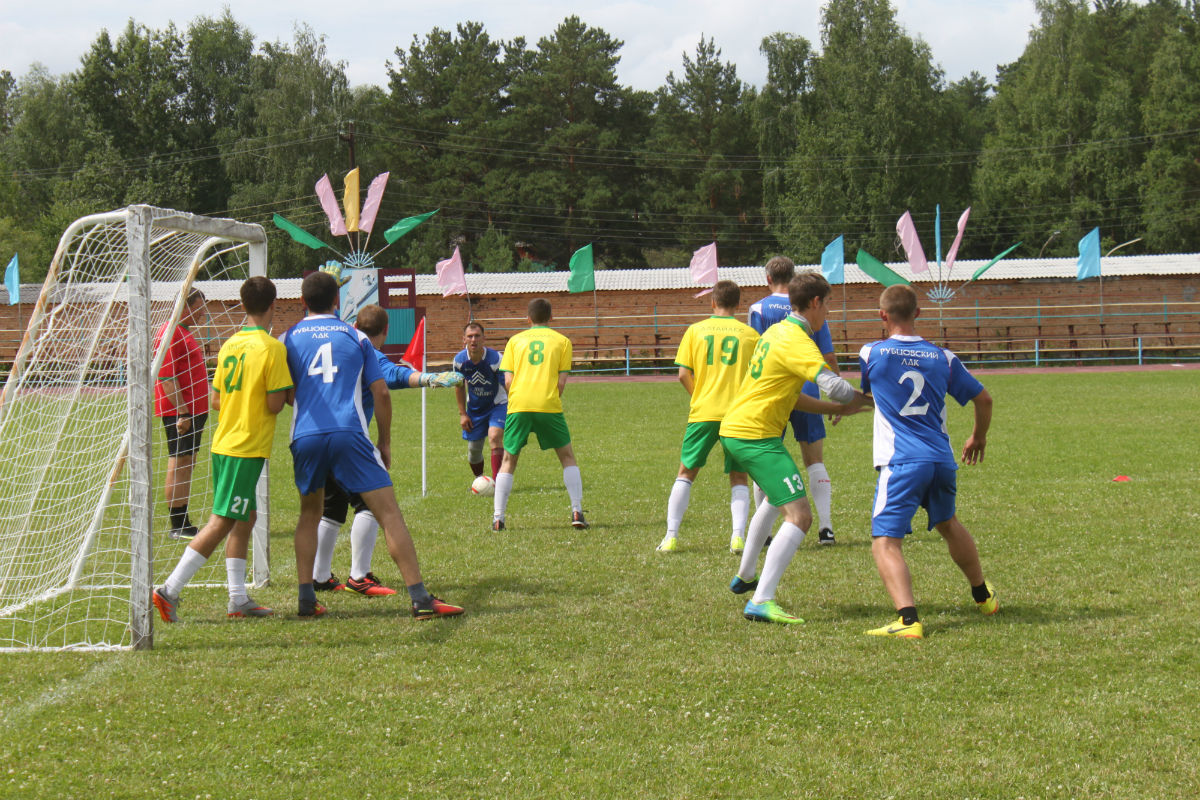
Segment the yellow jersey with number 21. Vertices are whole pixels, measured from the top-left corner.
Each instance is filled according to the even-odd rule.
[[[751,357],[749,367],[732,405],[724,417],[720,429],[720,436],[748,440],[759,440],[780,436],[805,382],[812,381],[825,366],[824,358],[807,329],[807,324],[790,315],[782,321],[771,326],[761,337]]]
[[[546,326],[534,326],[511,337],[505,347],[499,366],[501,372],[511,373],[513,377],[508,392],[508,413],[527,412],[562,413],[562,404],[558,389],[559,373],[570,371],[573,353],[571,341],[565,336]]]

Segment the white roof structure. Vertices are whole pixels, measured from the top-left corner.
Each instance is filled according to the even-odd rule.
[[[488,296],[512,294],[566,293],[568,271],[553,272],[469,273],[466,279],[470,293]],[[595,274],[597,291],[685,290],[701,288],[694,283],[687,268],[597,270]],[[1187,254],[1116,256],[1101,259],[1104,277],[1200,275],[1200,253]],[[995,281],[1034,279],[1074,279],[1077,273],[1076,258],[1004,259],[989,269],[979,281]],[[719,267],[719,278],[732,280],[743,287],[766,286],[765,272],[762,265]],[[236,281],[198,281],[197,285],[210,299],[236,301],[238,297]],[[988,262],[984,260],[957,261],[948,277],[944,272],[941,278],[953,288],[967,282],[973,273]],[[929,272],[914,276],[906,262],[889,262],[887,266],[900,275],[917,283],[936,283],[939,279],[937,266],[932,264]],[[300,298],[300,278],[275,279],[280,299]],[[433,274],[418,274],[416,278],[417,295],[442,295]],[[851,262],[845,265],[845,279],[847,284],[869,284],[875,281]],[[21,288],[21,302],[36,303],[41,286],[25,283]],[[798,265],[798,269],[820,269],[819,265]]]

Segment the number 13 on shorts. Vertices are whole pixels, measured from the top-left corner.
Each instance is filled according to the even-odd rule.
[[[799,474],[795,473],[790,477],[783,477],[782,480],[786,487],[789,494],[793,494],[804,491],[804,484]]]

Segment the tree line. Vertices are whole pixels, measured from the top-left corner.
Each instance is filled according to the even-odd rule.
[[[703,37],[656,91],[635,90],[617,82],[622,41],[572,15],[539,41],[493,39],[476,21],[428,32],[395,49],[387,86],[350,87],[342,64],[329,60],[324,37],[301,25],[290,42],[260,42],[228,12],[156,31],[132,21],[115,37],[101,30],[75,72],[55,76],[38,66],[20,78],[0,72],[0,259],[19,250],[26,282],[41,278],[65,225],[82,215],[139,202],[260,223],[270,231],[273,273],[296,276],[319,258],[271,226],[272,214],[280,213],[334,245],[312,191],[316,179],[329,172],[337,189],[352,157],[366,181],[383,170],[392,173],[378,227],[438,207],[439,214],[381,254],[378,263],[429,271],[457,245],[472,270],[563,269],[573,249],[592,242],[599,267],[684,267],[693,249],[716,240],[722,264],[754,264],[779,251],[811,264],[834,236],[885,259],[899,258],[894,221],[910,209],[929,250],[936,204],[941,204],[948,237],[961,209],[974,208],[961,258],[986,258],[1021,240],[1016,256],[1072,255],[1079,236],[1098,225],[1108,246],[1141,238],[1128,252],[1200,251],[1200,0],[1037,0],[1038,20],[1018,61],[999,66],[994,85],[979,72],[948,83],[927,43],[902,29],[889,0],[828,0],[822,11],[819,43],[782,31],[760,43],[768,77],[760,88],[743,82],[714,39]]]

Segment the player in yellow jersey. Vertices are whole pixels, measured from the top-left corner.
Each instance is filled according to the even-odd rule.
[[[740,301],[740,288],[733,281],[721,280],[714,287],[712,304],[713,316],[691,325],[681,339],[675,362],[679,366],[678,379],[691,396],[687,425],[682,445],[679,469],[668,500],[666,534],[657,548],[657,552],[671,552],[677,549],[677,535],[690,501],[691,486],[717,442],[720,423],[746,373],[750,357],[760,336],[754,329],[734,318]],[[730,551],[738,555],[742,552],[750,502],[750,492],[745,471],[727,471],[730,479],[732,528]]]
[[[541,449],[554,449],[563,468],[563,480],[567,490],[572,510],[571,525],[581,530],[588,527],[582,509],[582,482],[562,408],[561,398],[571,369],[573,349],[569,339],[548,327],[552,314],[550,302],[543,298],[536,298],[528,304],[529,328],[511,337],[505,347],[499,367],[504,376],[508,400],[508,410],[504,428],[504,454],[496,482],[492,530],[505,531],[506,509],[519,456],[531,433],[536,433]]]
[[[220,348],[209,405],[220,414],[212,445],[213,511],[208,522],[191,541],[167,581],[153,592],[153,601],[164,622],[176,622],[180,592],[226,536],[226,562],[229,596],[228,617],[264,617],[274,613],[248,597],[245,582],[247,548],[256,515],[256,488],[265,460],[270,457],[274,436],[276,416],[290,398],[293,389],[285,347],[268,333],[273,319],[276,288],[267,277],[252,277],[243,283],[239,294],[247,316],[246,325]]]
[[[780,608],[774,598],[780,578],[811,525],[812,515],[800,472],[780,437],[792,408],[817,413],[852,414],[863,406],[868,398],[830,370],[812,336],[825,322],[830,285],[819,273],[797,274],[787,285],[792,314],[763,333],[750,360],[749,370],[720,426],[720,437],[726,453],[727,469],[745,470],[765,493],[767,502],[760,505],[750,525],[738,573],[729,586],[736,595],[755,589],[743,612],[749,620],[788,623],[804,622]],[[754,578],[758,557],[773,521],[781,509],[785,520],[767,551],[761,578]],[[805,381],[814,381],[834,402],[805,397],[801,391]]]

